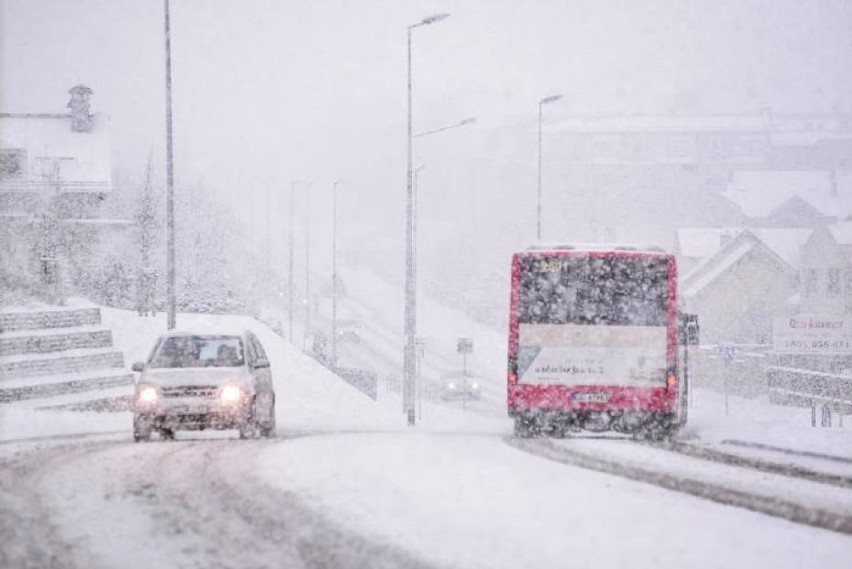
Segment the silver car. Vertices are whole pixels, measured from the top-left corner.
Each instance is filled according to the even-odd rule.
[[[468,401],[480,399],[480,384],[474,378],[462,375],[452,375],[443,377],[441,396],[444,401],[459,400]]]
[[[131,369],[139,373],[133,398],[133,431],[135,441],[148,440],[154,431],[158,431],[163,439],[172,439],[176,430],[237,429],[241,438],[248,438],[256,435],[269,436],[275,431],[275,395],[272,383],[270,363],[262,346],[254,334],[249,331],[233,334],[178,332],[172,331],[160,337],[146,362],[136,362]]]

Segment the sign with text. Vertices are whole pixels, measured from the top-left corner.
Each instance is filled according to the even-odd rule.
[[[789,353],[828,354],[852,354],[852,319],[841,316],[802,315],[773,319],[773,347],[775,351]]]

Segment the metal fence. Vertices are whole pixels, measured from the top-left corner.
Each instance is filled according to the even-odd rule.
[[[843,423],[843,415],[852,414],[852,376],[818,372],[784,367],[769,367],[766,371],[768,392],[771,402],[778,404],[811,407],[811,424],[816,427],[818,410],[822,427],[832,427],[832,413],[837,413],[841,427]]]
[[[703,346],[694,357],[691,366],[695,385],[747,398],[767,396],[773,404],[801,407],[811,407],[811,425],[832,426],[832,415],[837,414],[841,427],[844,415],[852,414],[852,376],[845,373],[831,373],[798,366],[783,365],[789,362],[816,367],[821,363],[830,369],[837,367],[835,359],[827,359],[821,362],[811,358],[791,361],[789,355],[774,353],[768,345],[729,345]]]

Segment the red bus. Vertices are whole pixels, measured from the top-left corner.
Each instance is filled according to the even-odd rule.
[[[676,263],[674,256],[654,247],[613,246],[605,248],[567,245],[549,248],[535,248],[513,254],[509,330],[507,403],[509,415],[514,419],[516,436],[547,434],[562,436],[571,430],[614,431],[661,439],[673,433],[685,422],[687,387],[679,372],[679,324]]]

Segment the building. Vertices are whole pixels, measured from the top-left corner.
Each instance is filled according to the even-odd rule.
[[[73,288],[91,278],[90,269],[105,233],[111,235],[129,225],[129,221],[101,219],[101,206],[112,190],[109,130],[109,117],[90,113],[91,88],[79,85],[69,90],[68,113],[0,113],[0,216],[3,228],[0,232],[0,259],[3,268],[2,281],[4,290],[46,295],[57,301]]]
[[[772,344],[772,318],[788,314],[794,307],[790,304],[797,291],[798,266],[802,248],[813,231],[806,229],[742,229],[734,235],[724,234],[720,247],[682,277],[680,288],[687,311],[698,313],[701,326],[703,343],[713,344],[723,342],[764,345]],[[690,249],[690,245],[683,243],[682,248]]]
[[[852,216],[852,171],[820,170],[798,171],[763,170],[759,171],[741,171],[733,174],[723,195],[739,207],[746,219],[746,225],[753,227],[815,227],[821,224],[837,222]]]
[[[678,227],[813,227],[813,222],[833,207],[825,193],[849,183],[852,172],[852,114],[781,114],[766,112],[745,115],[649,116],[640,115],[559,117],[557,108],[550,109],[551,122],[543,127],[543,186],[550,191],[547,196],[551,228],[556,222],[567,233],[562,239],[578,240],[657,241],[668,248],[675,245],[670,241]],[[777,210],[754,214],[739,197],[739,192],[770,187],[777,192],[772,202]],[[802,184],[811,186],[820,197],[800,192]],[[786,183],[791,191],[781,191]]]

